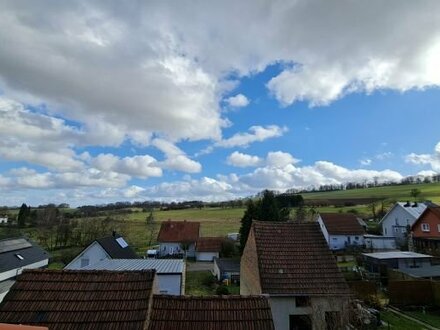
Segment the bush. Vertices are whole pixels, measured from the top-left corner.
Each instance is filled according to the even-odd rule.
[[[216,281],[216,279],[212,274],[208,274],[207,276],[202,279],[202,281],[201,281],[204,286],[208,287],[212,287]]]
[[[217,287],[216,292],[217,295],[229,295],[230,293],[228,287],[224,285],[221,285]]]

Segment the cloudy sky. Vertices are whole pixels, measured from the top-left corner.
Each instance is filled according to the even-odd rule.
[[[407,175],[440,173],[440,1],[357,1],[353,0],[323,1],[205,1],[36,1],[4,0],[0,4],[0,205],[11,205],[67,202],[73,205],[144,199],[173,200],[222,200],[253,194],[266,188],[280,190],[351,181],[380,180],[398,180]]]

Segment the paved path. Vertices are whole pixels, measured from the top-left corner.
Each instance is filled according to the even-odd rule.
[[[187,262],[186,267],[187,265],[186,270],[189,271],[212,271],[213,269],[213,262]]]
[[[430,325],[427,323],[415,318],[401,312],[397,309],[392,307],[388,307],[388,310],[400,316],[408,319],[421,325],[427,329],[432,330],[439,330],[439,328],[434,327]]]

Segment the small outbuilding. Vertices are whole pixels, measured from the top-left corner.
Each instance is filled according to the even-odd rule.
[[[213,272],[219,282],[226,279],[231,282],[236,283],[240,281],[240,260],[232,258],[215,258],[214,263]]]
[[[219,258],[220,252],[222,248],[222,245],[225,239],[221,237],[202,237],[197,240],[196,245],[196,261],[212,261],[216,258]]]

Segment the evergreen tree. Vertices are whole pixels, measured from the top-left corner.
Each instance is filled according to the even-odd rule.
[[[29,207],[24,203],[23,203],[18,214],[17,220],[19,228],[20,227],[24,227],[27,219],[29,217],[30,213],[30,207]]]
[[[255,204],[252,200],[249,200],[247,204],[247,208],[241,220],[241,226],[239,231],[240,237],[240,251],[242,252],[246,243],[250,230],[252,224],[252,220],[256,219],[257,217],[257,208]]]

